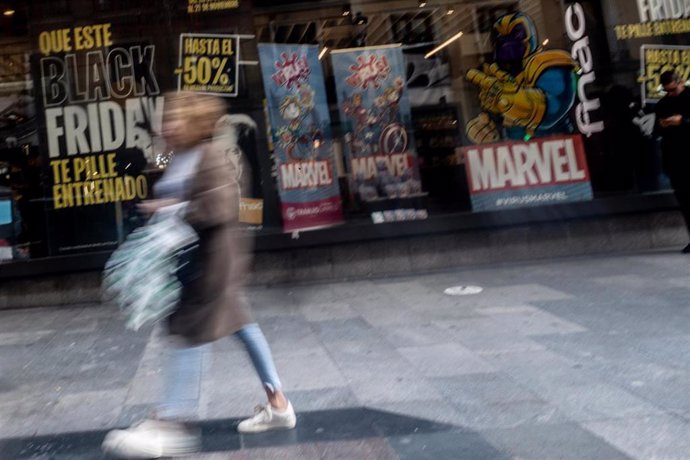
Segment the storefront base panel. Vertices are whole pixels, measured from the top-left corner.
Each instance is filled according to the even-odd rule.
[[[658,211],[647,213],[592,217],[559,222],[541,222],[491,228],[355,242],[343,242],[326,246],[306,247],[258,252],[255,257],[252,284],[257,286],[273,284],[300,283],[392,276],[457,268],[470,268],[487,264],[514,263],[539,259],[617,253],[642,252],[652,250],[680,250],[689,240],[680,214],[676,211]],[[99,299],[100,272],[94,266],[91,270],[75,273],[5,278],[0,286],[0,309],[97,303]]]
[[[679,249],[688,243],[688,236],[680,214],[672,210],[655,213],[602,217],[564,222],[537,223],[500,228],[464,231],[455,233],[341,244],[328,247],[318,247],[258,253],[255,258],[254,284],[308,283],[329,280],[342,280],[404,275],[410,273],[472,267],[489,264],[510,263],[548,258],[568,257],[588,255]]]

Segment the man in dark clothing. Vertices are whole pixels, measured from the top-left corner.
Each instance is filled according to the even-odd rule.
[[[657,134],[663,138],[661,143],[663,166],[666,173],[669,177],[686,224],[689,234],[690,232],[690,92],[675,72],[669,71],[661,74],[661,83],[667,94],[656,104]],[[681,252],[690,254],[690,243]]]

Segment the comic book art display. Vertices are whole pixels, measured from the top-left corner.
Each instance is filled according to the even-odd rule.
[[[593,197],[584,144],[571,118],[574,112],[581,112],[576,127],[584,126],[585,111],[579,98],[581,84],[588,81],[583,77],[579,81],[580,63],[572,57],[578,55],[561,50],[544,50],[540,45],[534,21],[525,14],[519,12],[504,15],[495,22],[491,31],[494,45],[493,62],[484,64],[482,70],[472,69],[465,74],[467,81],[478,88],[482,112],[467,124],[467,138],[474,146],[462,147],[461,154],[465,160],[473,211],[481,211],[589,200]],[[587,75],[594,76],[590,69],[586,69]]]
[[[411,128],[410,104],[406,92],[403,50],[395,46],[334,51],[332,57],[341,117],[345,131],[345,148],[351,179],[351,190],[362,203],[419,196],[423,195],[419,175],[413,134]]]
[[[486,64],[482,70],[472,69],[467,72],[467,80],[479,89],[479,98],[483,113],[468,123],[467,130],[468,138],[474,143],[479,144],[495,142],[501,139],[527,140],[532,137],[573,132],[573,127],[568,116],[576,101],[578,65],[569,52],[561,50],[544,50],[540,47],[537,30],[532,19],[523,13],[513,13],[501,17],[494,25],[492,33],[495,46],[493,63]]]
[[[333,145],[330,127],[330,120],[323,77],[317,47],[305,45],[289,45],[259,44],[262,74],[266,93],[272,141],[278,172],[278,188],[280,197],[284,231],[289,232],[312,229],[338,224],[343,221],[341,199],[333,159]]]

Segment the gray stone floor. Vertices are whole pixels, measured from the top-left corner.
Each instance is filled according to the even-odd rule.
[[[234,448],[209,448],[194,458],[367,458],[664,459],[690,459],[690,257],[667,251],[626,256],[566,259],[366,281],[253,289],[251,297],[255,312],[272,347],[286,390],[306,427],[292,440],[240,440]],[[160,391],[164,340],[157,328],[127,333],[114,309],[93,305],[64,308],[0,311],[0,458],[3,441],[30,443],[70,435],[74,444],[78,433],[98,433],[136,421],[152,407]],[[262,398],[262,390],[240,345],[229,339],[216,343],[204,357],[199,422],[234,419],[247,415]],[[387,426],[372,434],[352,421],[355,408],[403,417],[440,424],[428,431]],[[16,458],[92,458],[73,446],[72,456],[28,449]],[[455,297],[443,295],[445,287],[477,284],[485,289],[478,295]],[[325,425],[335,434],[325,442],[312,443]]]

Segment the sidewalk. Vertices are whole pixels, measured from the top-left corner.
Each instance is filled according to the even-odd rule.
[[[194,459],[626,459],[690,459],[690,257],[668,251],[626,256],[567,259],[356,282],[255,289],[250,293],[256,314],[271,345],[287,392],[299,414],[297,430],[239,437],[233,426],[264,398],[256,376],[238,344],[228,339],[217,343],[205,356],[199,419],[204,438],[204,451]],[[154,403],[159,390],[162,338],[157,330],[126,332],[115,310],[96,306],[0,311],[0,459],[105,459],[98,448],[107,430],[137,421]],[[455,297],[443,295],[445,287],[475,284],[484,288],[481,294]]]

